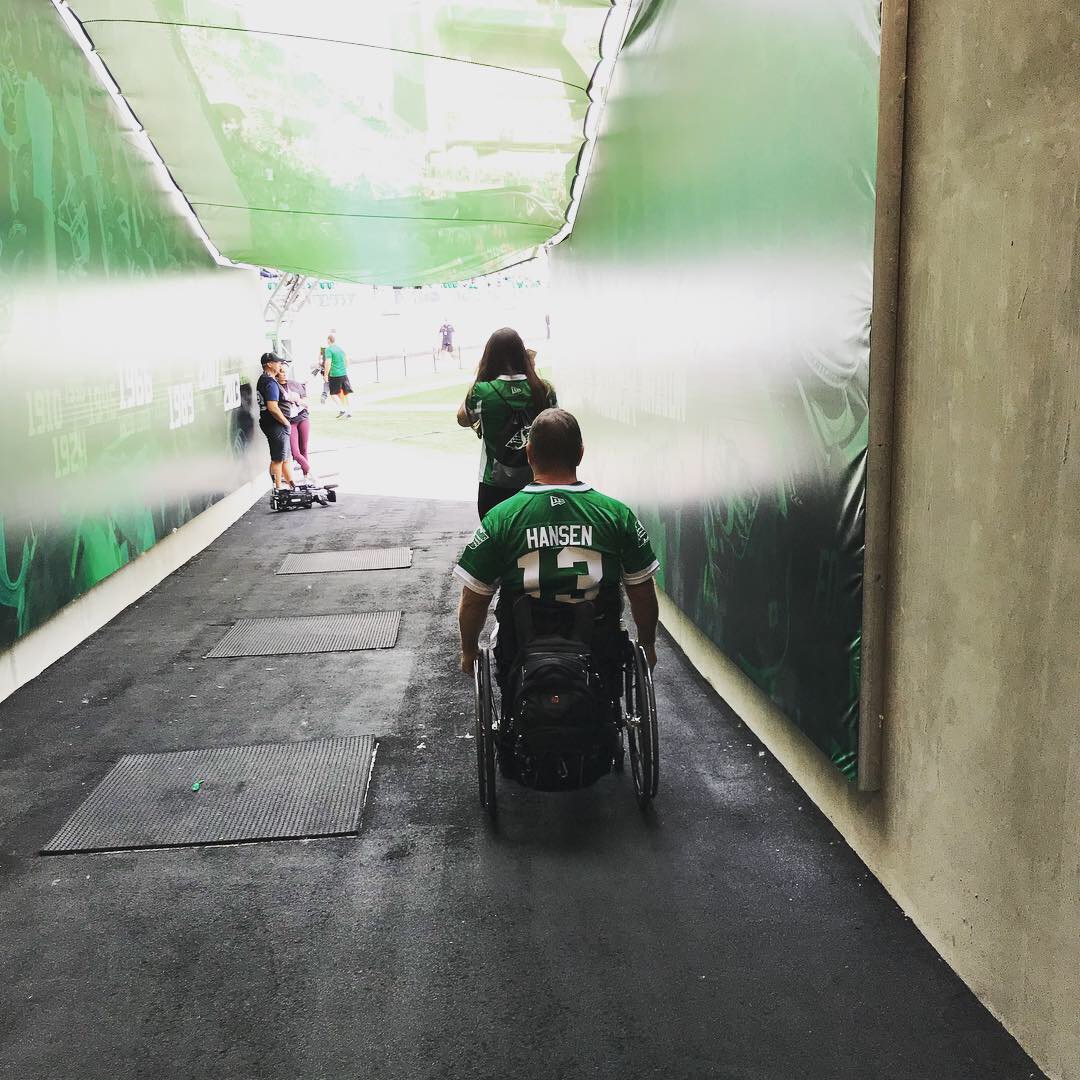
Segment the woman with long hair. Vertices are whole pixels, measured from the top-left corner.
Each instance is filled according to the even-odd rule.
[[[535,352],[526,348],[516,330],[506,327],[494,332],[487,341],[479,363],[476,377],[457,413],[457,423],[463,427],[474,427],[482,442],[478,497],[478,512],[481,519],[493,508],[532,481],[532,473],[525,454],[525,445],[532,422],[541,411],[557,406],[554,388],[537,374],[534,363]]]
[[[286,363],[282,365],[277,378],[282,391],[283,410],[290,421],[290,445],[292,460],[301,468],[306,483],[312,483],[315,479],[312,473],[308,455],[308,446],[310,434],[310,420],[307,395],[307,385],[291,378],[290,364]]]

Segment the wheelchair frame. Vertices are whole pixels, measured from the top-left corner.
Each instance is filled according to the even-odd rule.
[[[270,495],[270,510],[276,512],[280,512],[297,509],[311,509],[314,504],[326,506],[337,501],[337,484],[324,484],[314,485],[306,482],[296,484],[293,489],[273,489]]]
[[[657,794],[659,782],[659,733],[652,674],[643,646],[630,640],[628,654],[623,662],[622,687],[616,721],[620,744],[613,757],[612,764],[615,772],[623,772],[624,740],[629,749],[635,798],[643,811]],[[501,723],[501,709],[497,709],[493,686],[494,658],[490,647],[482,647],[474,667],[475,703],[475,736],[479,802],[493,820],[497,813],[495,742]]]

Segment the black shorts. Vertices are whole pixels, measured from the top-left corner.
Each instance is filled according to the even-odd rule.
[[[290,429],[275,421],[271,420],[267,422],[260,421],[260,427],[266,437],[269,444],[271,461],[275,463],[282,462],[288,459],[290,454]]]
[[[354,393],[347,375],[339,376],[330,375],[328,378],[330,394],[336,395],[343,392],[347,394]]]
[[[477,502],[478,516],[482,519],[489,511],[502,502],[516,494],[518,490],[499,487],[481,482],[478,488],[478,497]]]

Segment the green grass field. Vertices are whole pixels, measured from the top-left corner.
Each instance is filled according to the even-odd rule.
[[[471,430],[457,426],[455,416],[468,385],[466,378],[447,385],[414,392],[404,392],[366,402],[364,388],[352,398],[352,419],[335,419],[332,411],[318,412],[314,418],[322,446],[340,445],[355,440],[398,444],[425,448],[434,452],[467,455],[479,454],[478,440]],[[425,406],[424,411],[409,412],[407,406]],[[446,410],[432,411],[429,406],[444,405]]]
[[[412,394],[398,395],[375,402],[365,403],[361,392],[352,399],[352,418],[337,420],[331,411],[317,412],[313,419],[320,445],[328,449],[355,441],[398,444],[424,448],[433,452],[466,455],[478,454],[478,441],[471,431],[458,426],[455,417],[456,409],[462,397],[461,387],[446,387]],[[434,405],[445,404],[445,410],[412,412],[399,409],[404,405]]]
[[[376,403],[372,403],[371,408],[375,408],[380,404],[407,405],[424,405],[445,404],[452,417],[464,397],[468,385],[464,384],[436,388],[410,394],[403,394],[385,398]]]

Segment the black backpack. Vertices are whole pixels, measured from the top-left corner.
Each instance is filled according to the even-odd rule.
[[[493,461],[491,484],[495,486],[519,490],[533,480],[525,449],[531,427],[537,416],[546,406],[546,402],[537,403],[531,400],[527,406],[519,407],[499,390],[498,386],[493,382],[493,388],[509,410],[507,418],[492,440]]]
[[[534,635],[532,598],[523,596],[514,605],[514,618],[519,650],[509,684],[513,701],[513,770],[522,784],[542,790],[567,790],[587,786],[610,770],[618,735],[592,662],[589,643],[594,615],[593,604],[586,602],[572,606],[573,625],[568,634]]]

